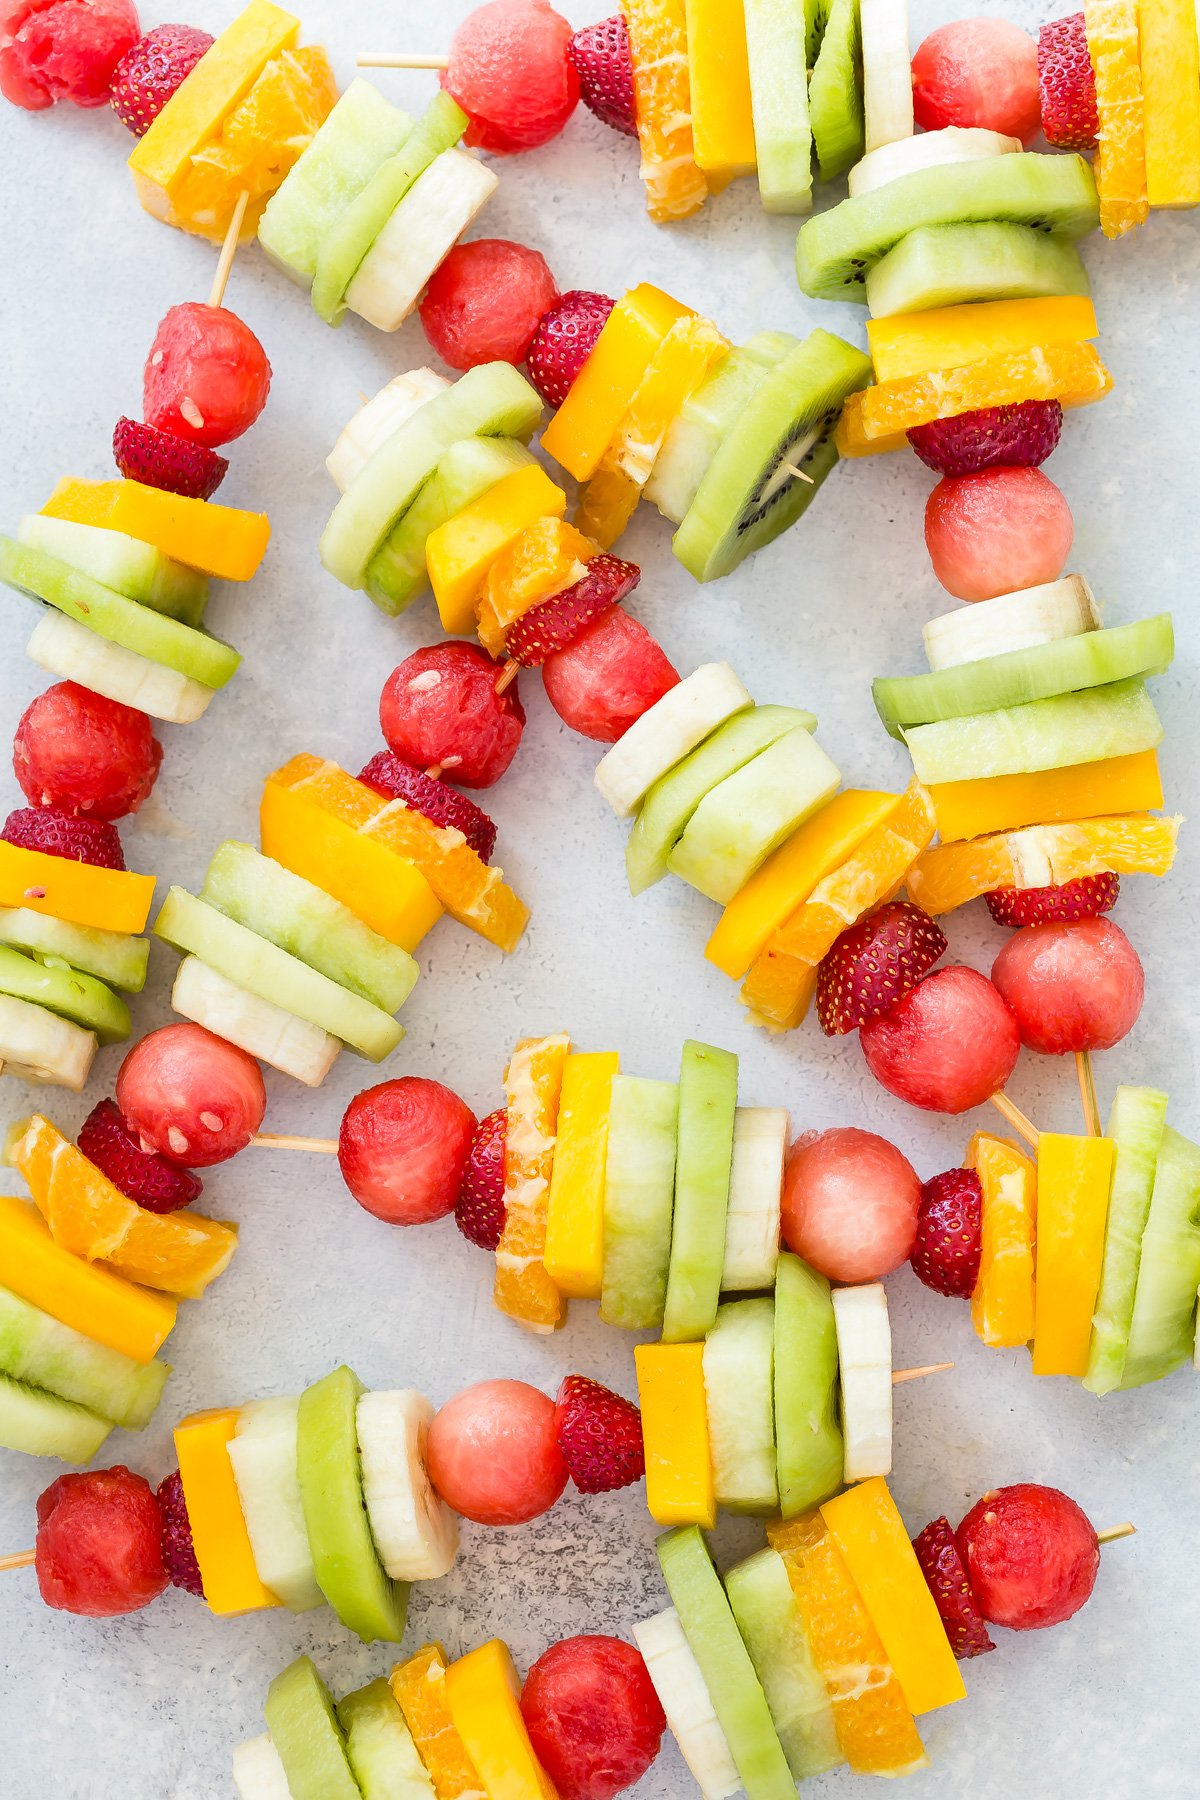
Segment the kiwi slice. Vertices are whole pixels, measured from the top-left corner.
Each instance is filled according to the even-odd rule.
[[[271,1738],[284,1768],[292,1800],[362,1800],[346,1754],[345,1741],[329,1691],[308,1656],[301,1656],[271,1682],[263,1709]]]
[[[829,0],[803,0],[803,17],[805,32],[806,60],[808,69],[812,70],[818,58],[827,26],[830,11]]]
[[[841,339],[817,328],[781,361],[756,389],[724,437],[673,540],[676,556],[698,581],[706,582],[732,572],[749,554],[778,537],[802,516],[838,459],[832,436],[846,396],[868,385],[873,375],[868,357]],[[807,480],[792,474],[797,468]]]
[[[1167,1093],[1150,1088],[1121,1085],[1115,1092],[1105,1134],[1114,1144],[1114,1167],[1106,1225],[1102,1270],[1084,1385],[1093,1393],[1103,1394],[1120,1388],[1124,1373],[1145,1229],[1151,1203],[1168,1104]]]
[[[806,222],[797,234],[796,274],[802,291],[814,298],[864,303],[866,276],[876,263],[912,231],[931,226],[1003,220],[1077,240],[1098,227],[1098,201],[1091,165],[1079,155],[1023,153],[917,170],[863,196],[851,198]]]
[[[124,1041],[131,1034],[131,1019],[127,1005],[100,981],[60,963],[46,964],[7,946],[0,946],[0,992],[41,1007],[95,1033],[100,1043],[106,1045]]]
[[[976,301],[1088,295],[1092,286],[1075,244],[1028,225],[999,222],[925,225],[902,238],[866,275],[866,298],[872,316],[877,318]]]
[[[41,1389],[12,1379],[0,1372],[0,1447],[38,1456],[51,1456],[76,1466],[87,1465],[98,1452],[113,1428],[112,1421],[98,1416],[84,1407]]]
[[[767,374],[799,342],[793,335],[776,332],[762,332],[724,357],[701,385],[688,399],[668,432],[645,487],[645,495],[663,515],[677,525],[684,518],[725,435]]]
[[[812,134],[822,179],[829,180],[846,171],[862,157],[865,147],[860,0],[833,0],[812,74],[808,95]]]
[[[780,1513],[786,1520],[815,1507],[840,1490],[843,1479],[844,1445],[837,1414],[838,1353],[834,1313],[828,1281],[793,1254],[783,1253],[777,1263],[775,1296],[774,1395]]]

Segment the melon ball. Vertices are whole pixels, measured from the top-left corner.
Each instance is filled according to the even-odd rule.
[[[886,1139],[854,1126],[804,1134],[792,1147],[787,1160],[782,1203],[784,1244],[828,1278],[843,1283],[872,1282],[896,1269],[909,1258],[915,1239],[921,1185],[915,1170],[899,1150]]]

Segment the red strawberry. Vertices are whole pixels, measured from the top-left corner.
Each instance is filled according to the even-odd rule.
[[[892,902],[878,909],[841,934],[819,965],[816,992],[817,1016],[825,1035],[842,1035],[858,1028],[867,1020],[887,1015],[917,984],[947,950],[947,940],[939,925],[919,908],[907,902]]]
[[[19,847],[110,870],[124,871],[126,867],[119,834],[111,823],[93,818],[72,816],[55,808],[42,807],[18,809],[9,814],[0,835],[0,839]]]
[[[615,303],[603,294],[582,290],[570,290],[541,317],[526,357],[530,380],[543,399],[552,407],[560,406],[591,353]]]
[[[79,1150],[126,1196],[151,1213],[171,1213],[194,1202],[202,1191],[202,1182],[192,1172],[145,1150],[126,1125],[116,1104],[109,1098],[98,1103],[80,1128],[77,1140]]]
[[[210,34],[187,25],[165,24],[154,28],[133,45],[115,68],[111,86],[111,105],[123,124],[137,137],[143,136],[163,108],[214,41]]]
[[[589,1378],[569,1374],[561,1384],[556,1401],[556,1432],[559,1449],[577,1488],[584,1493],[600,1493],[622,1488],[640,1480],[646,1469],[640,1410],[631,1402]]]
[[[597,118],[617,131],[633,137],[638,135],[632,61],[627,24],[623,14],[619,13],[574,33],[568,45],[568,54],[579,76],[581,99]]]
[[[1117,873],[1105,872],[1088,877],[1080,878],[1059,886],[1020,889],[1010,888],[994,890],[985,896],[990,913],[998,924],[1020,929],[1029,925],[1072,921],[1097,916],[1111,910],[1119,896],[1120,885]]]
[[[526,667],[537,667],[574,640],[602,613],[628,596],[641,580],[638,566],[603,553],[587,562],[587,574],[572,586],[525,613],[508,631],[505,643],[508,654]]]
[[[995,1649],[977,1604],[948,1519],[942,1515],[928,1524],[912,1543],[956,1659],[966,1660]]]
[[[172,1584],[200,1598],[204,1597],[203,1582],[195,1552],[189,1515],[180,1473],[177,1469],[159,1485],[157,1496],[163,1519],[162,1536],[162,1554]]]
[[[468,1241],[487,1251],[496,1251],[506,1219],[505,1192],[505,1146],[507,1127],[507,1110],[500,1107],[479,1122],[472,1137],[455,1212],[456,1225]]]
[[[909,1259],[919,1281],[934,1291],[950,1297],[969,1298],[974,1291],[979,1275],[982,1244],[982,1185],[976,1172],[959,1167],[933,1177],[921,1185],[915,1243]]]
[[[360,773],[359,780],[382,794],[401,799],[436,825],[459,830],[484,863],[489,861],[495,847],[496,827],[492,820],[470,799],[439,779],[411,766],[390,752],[379,752],[372,758]]]
[[[940,474],[950,476],[969,474],[996,467],[1039,467],[1052,453],[1060,440],[1063,418],[1062,404],[1057,400],[1032,400],[977,410],[934,421],[908,431],[908,441],[921,461]]]
[[[121,417],[113,434],[113,454],[116,465],[123,476],[148,486],[194,499],[207,500],[219,487],[228,469],[228,460],[205,446],[193,443],[169,431]]]
[[[1038,70],[1043,132],[1048,142],[1059,148],[1083,151],[1093,149],[1099,129],[1094,73],[1087,42],[1084,13],[1080,12],[1041,25],[1038,40]]]

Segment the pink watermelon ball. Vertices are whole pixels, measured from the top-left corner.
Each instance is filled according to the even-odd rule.
[[[481,1382],[460,1392],[436,1413],[428,1435],[426,1458],[430,1480],[443,1501],[466,1519],[488,1526],[513,1526],[529,1522],[553,1507],[568,1482],[568,1471],[558,1446],[555,1402],[540,1390],[522,1381],[500,1379]]]
[[[367,1211],[389,1224],[406,1226],[433,1222],[453,1212],[476,1125],[475,1116],[457,1094],[436,1080],[410,1076],[383,1083],[356,1095],[345,1112],[339,1135],[338,1158],[344,1180],[356,1200]]]
[[[1048,1056],[1111,1049],[1128,1034],[1140,1015],[1144,997],[1144,972],[1139,956],[1125,933],[1108,919],[1096,917],[1069,922],[1028,926],[1012,935],[999,954],[992,970],[992,981],[1016,1017],[1024,1045]]]
[[[550,656],[543,666],[544,687],[551,705],[568,726],[594,741],[613,743],[662,696],[679,683],[679,675],[651,634],[619,606],[612,606],[563,649]]]
[[[561,1800],[611,1800],[638,1781],[656,1759],[667,1722],[643,1657],[634,1646],[614,1637],[585,1635],[552,1644],[531,1667],[521,1694],[521,1713],[537,1756],[550,1777]]]
[[[787,1162],[782,1202],[784,1243],[830,1280],[847,1283],[872,1282],[896,1269],[907,1260],[914,1246],[921,1184],[911,1164],[894,1145],[877,1135],[852,1126],[803,1135],[792,1147]]]
[[[1064,571],[1073,543],[1073,518],[1064,494],[1040,469],[1003,467],[960,476],[944,477],[930,493],[925,512],[925,540],[937,579],[954,597],[968,602],[981,601],[1056,580]]]
[[[987,1101],[1007,1083],[1019,1055],[1021,1039],[1016,1017],[993,983],[974,969],[954,965],[926,976],[891,1013],[865,1023],[859,1037],[871,1073],[888,1092],[920,1109],[957,1115]]]
[[[481,239],[456,246],[437,269],[419,306],[421,321],[431,347],[449,367],[463,372],[485,362],[500,361],[518,365],[524,362],[543,314],[556,303],[560,294],[547,262],[539,252],[516,242],[500,239]]]
[[[1041,102],[1036,41],[1016,24],[1001,18],[973,17],[941,25],[922,41],[912,60],[914,112],[917,127],[928,132],[948,127],[985,128],[1017,138],[1027,147],[1040,132]]]
[[[543,145],[561,132],[579,100],[579,78],[568,53],[573,27],[544,0],[490,0],[473,11],[451,36],[448,66],[441,83],[471,119],[465,138],[468,145],[497,153],[514,153]]]
[[[119,62],[141,37],[141,27],[132,0],[0,0],[0,93],[12,103],[26,110],[43,110],[64,99],[82,107],[98,107],[108,103],[113,74]]]
[[[152,1032],[128,1053],[117,1077],[116,1102],[124,1121],[146,1149],[188,1168],[210,1167],[225,1161],[246,1147],[261,1125],[267,1103],[260,1066],[248,1053],[194,1023],[179,1023]]]

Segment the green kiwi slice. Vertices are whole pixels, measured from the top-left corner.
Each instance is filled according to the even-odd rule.
[[[875,319],[968,302],[1090,294],[1090,281],[1078,250],[1068,241],[1026,225],[998,222],[929,225],[909,233],[866,274],[866,299]]]
[[[821,177],[827,181],[846,171],[863,156],[865,145],[860,8],[858,0],[833,0],[812,74],[809,90],[810,121]]]

